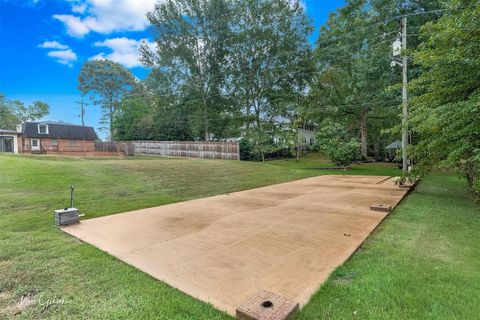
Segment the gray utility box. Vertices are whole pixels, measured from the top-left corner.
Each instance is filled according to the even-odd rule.
[[[79,213],[78,209],[74,208],[67,208],[63,209],[55,210],[54,213],[55,221],[57,226],[64,226],[74,224],[79,222]]]

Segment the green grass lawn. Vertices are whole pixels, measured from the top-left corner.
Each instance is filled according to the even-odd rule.
[[[0,155],[0,318],[151,319],[231,319],[227,315],[164,284],[112,257],[59,231],[53,224],[53,210],[68,205],[68,185],[75,184],[76,204],[88,218],[255,187],[323,174],[353,174],[398,175],[400,171],[389,164],[358,164],[348,171],[330,171],[318,169],[329,164],[315,155],[299,160],[280,160],[263,163],[223,161],[163,159],[152,157],[126,159],[116,158],[87,158],[35,157]],[[450,174],[435,174],[426,178],[410,196],[388,217],[355,255],[339,268],[299,314],[297,319],[454,318],[476,318],[480,312],[480,209],[472,203],[462,179]]]

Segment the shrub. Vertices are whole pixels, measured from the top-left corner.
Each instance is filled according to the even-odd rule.
[[[240,160],[245,160],[249,161],[252,160],[256,160],[258,159],[254,159],[254,156],[252,150],[253,148],[249,140],[245,138],[242,138],[239,142],[240,156]]]
[[[357,157],[360,148],[360,144],[357,140],[352,138],[349,142],[344,142],[334,138],[324,143],[321,149],[330,160],[337,166],[346,167],[352,163]]]
[[[345,167],[349,165],[358,157],[360,149],[360,144],[356,139],[348,137],[347,129],[340,124],[325,120],[316,136],[317,146],[336,166]]]
[[[480,202],[480,150],[475,150],[476,155],[469,160],[465,160],[460,162],[460,168],[467,180],[468,185],[474,193],[476,201]]]
[[[277,144],[279,145],[272,144],[266,147],[261,145],[264,149],[259,149],[257,141],[246,138],[242,138],[239,142],[240,154],[240,160],[253,161],[262,161],[262,151],[264,152],[263,157],[264,159],[287,158],[291,157],[291,150],[283,145]]]

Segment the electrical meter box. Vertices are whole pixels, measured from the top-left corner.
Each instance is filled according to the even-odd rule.
[[[78,223],[79,221],[79,210],[75,208],[66,208],[64,209],[54,210],[54,214],[55,220],[57,226],[64,226]]]

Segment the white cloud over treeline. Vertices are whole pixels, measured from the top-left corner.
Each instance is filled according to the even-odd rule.
[[[129,68],[142,66],[140,60],[139,49],[141,41],[146,41],[149,45],[153,46],[154,44],[149,42],[145,39],[137,40],[131,39],[124,37],[115,38],[107,39],[104,41],[94,43],[94,46],[99,47],[104,47],[109,49],[111,52],[107,53],[102,52],[90,58],[91,60],[96,59],[108,59],[121,64]]]
[[[145,30],[149,24],[146,16],[146,12],[152,10],[157,0],[80,0],[72,2],[71,14],[54,14],[53,18],[62,22],[65,26],[67,32],[70,36],[79,38],[83,37],[91,32],[95,32],[103,34],[108,34],[113,32],[136,31]]]

